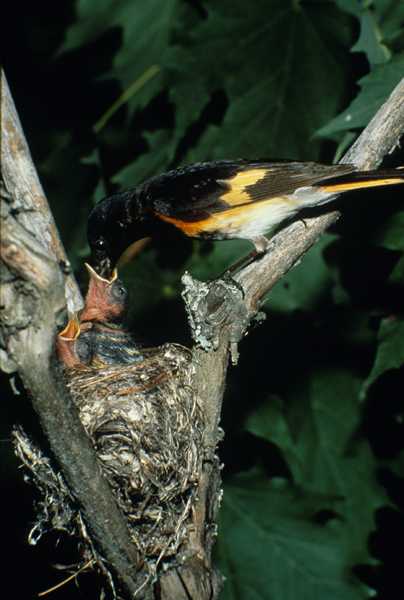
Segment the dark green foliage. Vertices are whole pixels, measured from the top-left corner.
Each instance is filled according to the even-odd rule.
[[[9,42],[8,75],[33,154],[72,262],[84,284],[82,262],[87,254],[85,230],[87,214],[94,202],[106,193],[183,163],[216,158],[290,158],[332,161],[357,135],[404,74],[404,13],[402,0],[262,0],[254,1],[114,0],[65,2],[64,15],[51,2],[42,15],[28,14],[28,24],[17,23],[22,36]],[[359,600],[375,593],[380,600],[397,600],[391,581],[401,582],[401,573],[386,548],[389,532],[404,521],[398,505],[404,495],[394,492],[402,484],[404,396],[404,245],[403,190],[398,188],[354,195],[343,200],[343,218],[275,288],[264,303],[269,318],[241,344],[241,364],[230,372],[224,411],[225,442],[222,447],[225,485],[216,556],[226,579],[222,600]],[[180,275],[186,268],[201,279],[214,277],[250,248],[243,241],[211,244],[177,240],[170,246],[156,244],[121,273],[131,287],[133,328],[151,341],[187,341],[187,328],[180,298]],[[399,150],[389,158],[389,166],[404,165],[404,154]],[[384,527],[386,510],[393,524]]]

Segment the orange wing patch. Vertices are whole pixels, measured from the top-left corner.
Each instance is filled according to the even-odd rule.
[[[163,221],[169,223],[173,225],[179,229],[186,235],[192,237],[198,237],[198,235],[214,228],[208,226],[214,221],[214,217],[209,217],[205,219],[198,221],[185,221],[156,212],[154,214]]]
[[[345,183],[325,185],[319,186],[320,189],[328,193],[340,193],[357,189],[368,188],[390,185],[400,184],[404,184],[404,178],[389,178],[385,179],[379,179],[359,181],[349,183]]]
[[[220,196],[220,200],[224,201],[229,206],[237,206],[251,202],[251,198],[249,194],[246,190],[247,187],[255,184],[265,177],[269,170],[268,168],[257,168],[239,172],[237,175],[230,179],[222,180],[218,179],[218,183],[222,183],[231,188]]]
[[[294,213],[300,202],[287,196],[279,196],[260,202],[245,204],[213,213],[206,218],[198,221],[186,221],[155,212],[156,216],[162,220],[173,225],[179,229],[186,235],[190,237],[197,237],[212,233],[216,238],[215,234],[219,233],[216,239],[238,237],[244,233],[247,239],[256,235],[261,235],[290,215]]]

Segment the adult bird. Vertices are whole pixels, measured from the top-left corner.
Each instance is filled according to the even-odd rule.
[[[398,169],[362,171],[350,164],[326,165],[312,162],[276,161],[221,160],[214,162],[199,163],[173,170],[148,180],[138,186],[107,197],[96,205],[89,215],[87,232],[91,255],[91,263],[98,275],[110,279],[121,254],[132,244],[144,238],[162,236],[174,229],[189,237],[212,240],[241,239],[250,240],[254,246],[254,255],[263,254],[268,248],[268,240],[265,235],[287,220],[298,215],[301,211],[328,203],[344,193],[363,189],[404,183],[404,172]]]

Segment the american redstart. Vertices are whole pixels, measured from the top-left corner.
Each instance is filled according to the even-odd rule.
[[[266,252],[269,242],[264,235],[286,220],[305,209],[322,205],[331,201],[341,194],[360,189],[404,183],[404,172],[398,169],[366,171],[361,171],[351,164],[326,165],[312,162],[276,161],[223,160],[215,162],[198,163],[171,171],[152,178],[138,186],[115,194],[99,202],[89,215],[87,232],[91,253],[91,262],[95,270],[102,276],[110,278],[121,254],[133,243],[144,238],[163,235],[167,228],[176,229],[189,237],[211,240],[244,239],[252,241],[257,255]]]

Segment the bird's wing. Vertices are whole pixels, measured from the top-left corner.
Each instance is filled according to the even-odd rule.
[[[292,161],[272,162],[260,161],[250,162],[249,161],[221,161],[209,163],[201,163],[172,171],[148,181],[144,187],[144,195],[148,209],[158,215],[192,221],[205,217],[209,214],[225,211],[230,208],[267,200],[274,197],[292,194],[297,188],[310,186],[330,178],[332,179],[352,173],[355,169],[352,165],[326,165],[310,162],[296,162]]]

